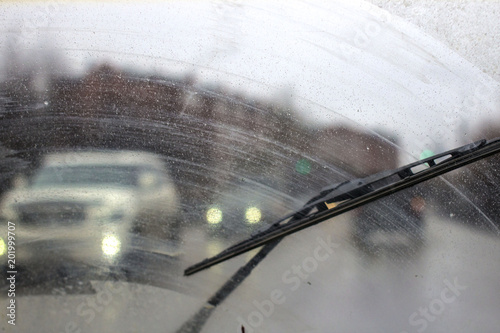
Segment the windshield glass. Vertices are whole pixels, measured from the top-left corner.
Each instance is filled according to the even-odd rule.
[[[339,0],[247,1],[243,0],[169,1],[18,1],[0,2],[0,273],[0,328],[1,332],[256,332],[496,332],[500,326],[498,286],[500,275],[500,155],[495,155],[359,207],[188,276],[184,270],[260,232],[287,214],[297,211],[326,188],[402,166],[457,147],[500,136],[500,2],[475,0]],[[343,204],[347,197],[321,204],[316,210]]]
[[[44,168],[34,176],[31,187],[63,186],[108,185],[130,186],[132,187],[137,186],[137,167],[123,166],[89,165],[84,166],[49,167]]]

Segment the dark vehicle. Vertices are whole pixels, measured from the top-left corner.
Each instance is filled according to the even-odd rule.
[[[214,237],[232,238],[245,237],[275,221],[288,211],[298,207],[299,201],[287,196],[280,189],[276,181],[269,179],[258,179],[247,179],[230,185],[230,189],[224,192],[214,200],[214,204],[208,206],[205,212],[205,220],[209,234]]]
[[[374,246],[389,247],[397,246],[410,248],[422,243],[425,235],[425,227],[424,214],[425,202],[424,197],[418,189],[409,189],[388,198],[384,198],[353,211],[350,216],[353,241],[362,249],[371,251]],[[342,145],[332,145],[321,148],[335,158],[328,162],[350,171],[352,177],[363,177],[396,167],[400,159],[400,154],[396,148],[397,142],[387,134],[382,133],[378,135],[343,126],[330,128],[322,133],[323,140],[330,142],[341,142]]]
[[[373,251],[373,248],[379,247],[392,249],[400,247],[405,247],[409,249],[417,248],[424,242],[425,232],[425,222],[424,218],[425,200],[415,189],[410,189],[387,198],[383,198],[374,203],[370,203],[363,207],[358,209],[353,212],[353,228],[352,232],[355,244],[364,250]]]

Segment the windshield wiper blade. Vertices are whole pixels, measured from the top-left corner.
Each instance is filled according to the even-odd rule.
[[[274,223],[266,229],[230,247],[218,254],[202,261],[187,268],[183,274],[190,275],[219,263],[283,237],[299,231],[384,197],[479,160],[500,152],[500,137],[489,141],[484,139],[395,169],[381,172],[364,178],[356,179],[325,188],[316,196],[311,199],[298,211],[284,217]]]

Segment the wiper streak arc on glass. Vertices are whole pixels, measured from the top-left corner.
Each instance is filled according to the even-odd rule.
[[[319,195],[310,200],[301,210],[287,216],[293,216],[303,212],[307,215],[312,207],[317,206],[319,211],[299,219],[295,218],[285,223],[286,217],[281,219],[273,224],[267,229],[243,241],[232,246],[218,254],[189,267],[185,270],[184,275],[190,275],[241,254],[261,246],[271,241],[291,234],[379,199],[466,165],[500,152],[500,138],[488,141],[482,140],[421,160],[393,170],[386,171],[363,178],[350,181],[335,185],[322,191]],[[330,210],[323,207],[324,203],[330,203],[345,200]],[[427,169],[415,172],[411,169],[416,167],[428,165]],[[442,161],[437,161],[449,155],[450,157]],[[395,177],[399,179],[390,180]]]

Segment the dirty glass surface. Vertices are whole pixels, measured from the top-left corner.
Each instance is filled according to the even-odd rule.
[[[500,136],[499,2],[495,1],[173,1],[72,2],[55,0],[30,2],[14,1],[0,3],[0,256],[2,268],[0,326],[3,332],[493,332],[499,331],[500,227],[499,156],[494,156],[390,196],[284,238],[242,281],[230,278],[257,253],[257,249],[190,276],[184,276],[184,269],[255,233],[298,208],[326,186],[394,168],[474,141]]]

